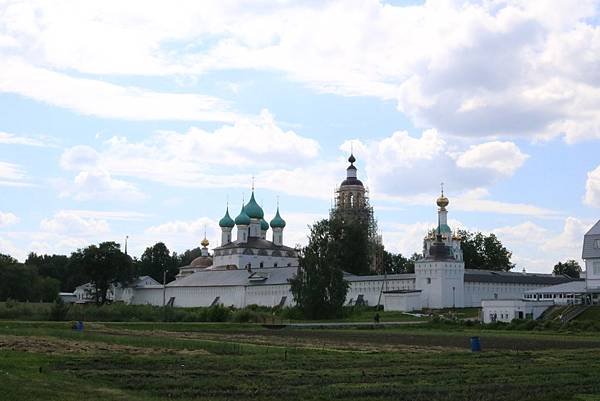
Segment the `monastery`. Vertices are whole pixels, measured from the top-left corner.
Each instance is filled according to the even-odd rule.
[[[459,237],[453,234],[448,224],[448,207],[450,202],[443,192],[436,201],[438,224],[436,229],[425,235],[421,257],[415,262],[415,273],[359,276],[347,273],[344,278],[350,283],[346,304],[382,305],[385,310],[412,311],[427,308],[443,308],[484,307],[483,314],[486,321],[509,321],[516,317],[536,317],[553,302],[598,303],[600,290],[600,221],[586,234],[583,257],[586,261],[586,280],[548,274],[517,272],[505,272],[465,269]],[[201,243],[203,253],[188,266],[182,267],[176,279],[164,286],[143,281],[129,291],[123,301],[134,304],[170,305],[184,307],[210,306],[218,304],[240,308],[250,305],[290,307],[293,303],[289,281],[296,274],[298,267],[297,249],[284,245],[284,231],[286,224],[279,209],[269,223],[264,219],[264,210],[256,203],[254,189],[247,204],[243,205],[236,219],[230,217],[228,206],[219,224],[221,228],[221,243],[210,255],[206,238]],[[368,191],[357,177],[356,158],[351,154],[345,178],[336,192],[336,207],[363,208],[368,207]]]

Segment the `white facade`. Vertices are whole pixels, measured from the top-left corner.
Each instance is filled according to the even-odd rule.
[[[422,304],[421,291],[417,290],[401,292],[398,291],[394,292],[388,292],[384,293],[384,310],[389,311],[414,311],[422,309]]]
[[[509,323],[514,319],[530,319],[534,320],[540,317],[544,311],[553,305],[553,301],[533,302],[527,301],[520,299],[506,299],[502,300],[483,300],[481,304],[482,308],[482,318],[484,323],[504,322]]]

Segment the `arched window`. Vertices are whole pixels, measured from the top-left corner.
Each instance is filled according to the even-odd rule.
[[[264,262],[260,262],[260,268],[263,268],[264,266]]]

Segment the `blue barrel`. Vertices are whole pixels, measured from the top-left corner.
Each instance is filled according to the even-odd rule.
[[[479,337],[475,336],[474,337],[470,337],[470,343],[471,351],[474,352],[480,352],[481,350],[481,346]]]

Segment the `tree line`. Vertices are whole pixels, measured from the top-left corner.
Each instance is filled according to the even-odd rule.
[[[123,252],[116,242],[104,242],[97,245],[92,245],[78,250],[69,255],[39,255],[32,252],[23,263],[8,255],[0,254],[0,301],[11,299],[16,301],[49,302],[54,301],[60,292],[73,292],[77,286],[91,282],[94,288],[93,294],[98,304],[106,303],[108,291],[113,284],[127,285],[136,277],[147,275],[162,283],[166,271],[166,282],[172,281],[179,272],[179,268],[190,264],[192,260],[201,255],[201,248],[190,249],[180,254],[170,251],[163,242],[159,242],[147,248],[139,258],[133,258]]]

